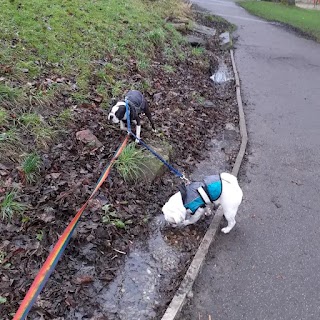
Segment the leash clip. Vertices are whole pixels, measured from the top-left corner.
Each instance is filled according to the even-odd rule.
[[[179,178],[185,181],[187,185],[191,183],[191,182],[184,174]]]

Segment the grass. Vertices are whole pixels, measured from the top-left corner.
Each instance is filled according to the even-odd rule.
[[[163,70],[167,73],[173,73],[175,72],[175,68],[173,66],[166,64],[163,66]]]
[[[135,143],[129,143],[116,161],[115,166],[120,175],[128,182],[135,181],[143,174],[145,170],[148,170],[148,167],[144,164],[147,156],[142,150],[137,148]]]
[[[17,88],[13,88],[8,86],[4,84],[0,84],[0,102],[9,101],[13,101],[19,97],[21,93],[21,90]],[[1,53],[0,56],[1,58]]]
[[[12,191],[7,193],[4,197],[4,198],[0,204],[0,210],[1,218],[4,220],[11,220],[14,214],[23,212],[25,208],[25,206],[19,202],[16,201],[17,195],[16,191]]]
[[[6,124],[9,117],[8,113],[5,109],[0,107],[0,127],[5,125]]]
[[[258,16],[271,21],[275,21],[284,23],[300,30],[306,34],[314,38],[320,43],[320,11],[316,10],[308,10],[300,8],[279,3],[268,2],[262,1],[242,1],[238,3],[251,13]]]
[[[40,157],[37,153],[33,152],[34,153],[27,154],[24,158],[21,164],[21,171],[23,174],[25,178],[26,182],[30,183],[34,182],[36,177],[40,170],[41,163],[41,159]]]
[[[54,1],[46,0],[33,1],[26,0],[21,3],[13,1],[2,2],[0,15],[1,29],[5,31],[3,35],[3,43],[0,58],[2,64],[11,68],[10,79],[26,80],[38,77],[45,72],[46,66],[49,66],[53,74],[62,74],[66,77],[75,78],[80,92],[87,92],[89,85],[90,77],[95,68],[94,61],[107,57],[108,63],[112,65],[116,72],[125,69],[129,59],[141,60],[150,56],[155,49],[174,38],[176,42],[179,36],[164,27],[163,18],[173,10],[179,7],[176,0],[165,0],[160,3],[151,1],[131,0],[102,0],[90,1],[76,0],[72,2],[61,0]],[[108,68],[101,67],[102,72],[108,72]]]
[[[2,160],[11,162],[17,162],[17,160],[22,149],[22,147],[18,139],[18,133],[17,128],[13,127],[10,129],[0,133],[0,161]]]
[[[152,63],[157,52],[166,50],[172,62],[177,61],[183,53],[181,46],[184,42],[183,37],[169,24],[164,22],[164,18],[170,16],[182,16],[189,10],[189,6],[180,0],[164,0],[160,1],[140,0],[76,0],[71,2],[63,0],[40,0],[36,1],[28,0],[21,2],[0,0],[0,28],[2,32],[0,51],[0,129],[0,160],[19,162],[22,154],[29,153],[30,145],[35,145],[38,153],[44,148],[47,149],[54,141],[58,132],[62,133],[72,120],[72,111],[69,106],[87,102],[93,90],[101,95],[106,106],[113,97],[118,98],[132,85],[128,72],[128,66],[134,62],[138,71],[144,76],[134,84],[141,91],[149,90],[152,79],[148,78]],[[61,108],[51,111],[49,106],[62,105],[55,103],[61,92],[67,92],[70,103],[66,109]],[[65,82],[54,81],[58,78],[65,78]],[[49,78],[50,86],[45,86]],[[167,72],[173,71],[168,67]]]
[[[33,136],[37,145],[40,147],[48,148],[48,143],[52,140],[55,134],[55,130],[46,123],[39,114],[35,113],[30,113],[26,112],[26,113],[21,114],[18,120]]]
[[[205,50],[205,49],[201,47],[197,47],[192,49],[192,54],[196,56],[200,56],[204,54]]]

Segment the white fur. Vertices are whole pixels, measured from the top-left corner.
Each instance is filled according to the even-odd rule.
[[[115,115],[119,108],[120,105],[125,106],[125,103],[120,101],[121,102],[119,102],[114,106],[112,108],[108,116],[108,118],[109,122],[112,117],[112,122],[117,124],[118,123],[120,122],[120,129],[123,130],[121,127],[121,122],[122,120],[126,120],[126,113],[123,118],[124,119],[118,119]]]
[[[222,188],[222,192],[220,198],[213,203],[216,205],[221,204],[223,211],[225,217],[228,223],[227,227],[221,229],[221,231],[225,233],[229,233],[236,223],[235,219],[238,209],[238,208],[242,201],[243,193],[239,185],[236,177],[228,173],[221,173]],[[210,209],[208,206],[205,208],[200,208],[192,215],[190,215],[190,211],[186,209],[183,205],[182,197],[180,192],[178,192],[169,198],[167,203],[163,206],[162,211],[164,215],[166,221],[173,225],[178,225],[185,226],[196,223],[200,219],[203,214],[208,215],[210,214]]]
[[[121,105],[124,106],[125,106],[125,102],[121,102],[121,101],[114,106],[112,108],[108,116],[108,120],[112,119],[112,122],[116,124],[119,123],[120,123],[120,130],[126,131],[127,129],[125,125],[125,120],[126,122],[127,118],[126,112],[122,119],[118,119],[116,116],[116,113]],[[138,139],[135,140],[136,143],[139,143],[140,136],[141,134],[141,125],[137,125],[136,128],[136,135]],[[132,121],[134,122],[132,123],[137,124],[137,121],[135,120]]]

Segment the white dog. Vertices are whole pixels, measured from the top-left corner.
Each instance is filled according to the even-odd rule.
[[[221,231],[225,233],[229,233],[236,223],[235,218],[238,208],[242,201],[243,193],[239,185],[236,177],[228,173],[221,173],[220,175],[208,176],[201,182],[193,182],[187,186],[183,186],[180,191],[173,195],[163,207],[162,210],[166,221],[175,226],[185,226],[196,223],[204,213],[206,215],[211,214],[208,205],[212,203],[216,205],[221,204],[224,215],[228,223],[227,227],[221,229]]]

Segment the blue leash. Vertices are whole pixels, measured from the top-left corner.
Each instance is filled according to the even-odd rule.
[[[181,173],[176,169],[173,167],[158,154],[150,147],[143,141],[134,134],[131,129],[130,118],[130,111],[129,104],[127,98],[125,100],[127,124],[127,130],[128,134],[133,136],[136,139],[148,150],[156,157],[165,165],[167,166],[170,171],[180,178],[189,182],[189,180]]]

